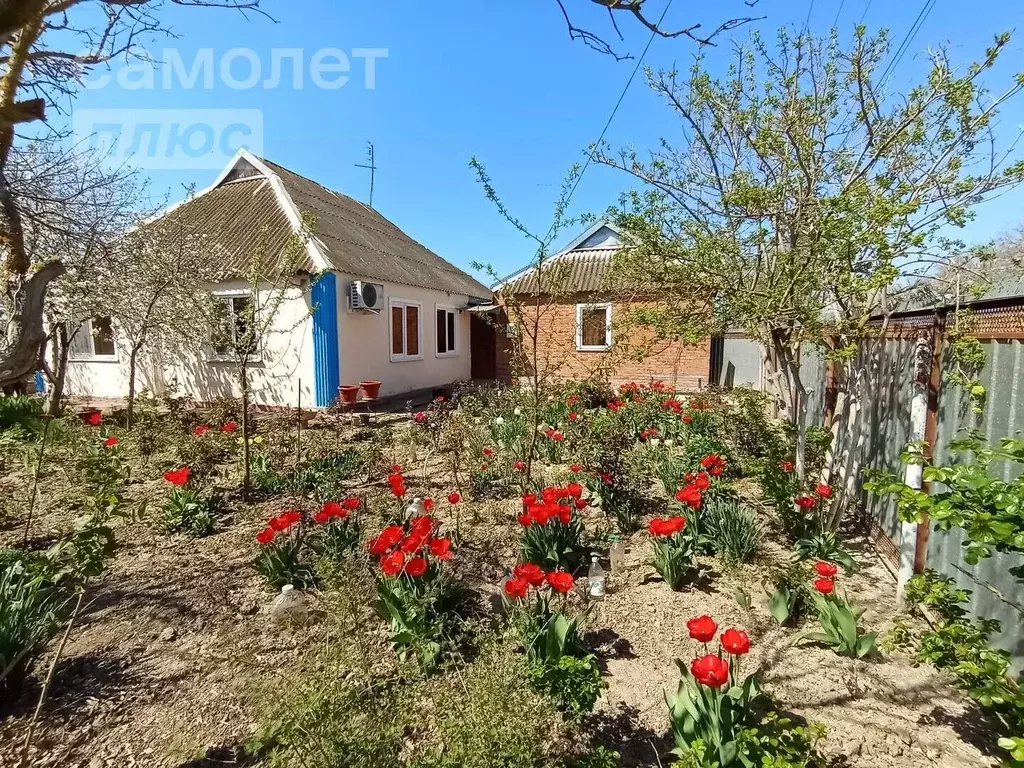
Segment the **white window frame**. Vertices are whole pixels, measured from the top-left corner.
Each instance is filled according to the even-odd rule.
[[[214,301],[227,302],[232,302],[230,309],[230,318],[234,318],[233,300],[237,298],[248,298],[251,302],[255,302],[252,291],[248,289],[215,290],[212,294]],[[239,358],[236,353],[219,354],[211,342],[207,358],[208,362],[237,362]],[[258,351],[248,357],[248,361],[252,363],[262,363],[262,349]],[[235,348],[234,325],[232,322],[232,347]]]
[[[459,317],[460,312],[458,308],[452,306],[440,304],[435,304],[434,319],[435,337],[434,350],[436,358],[453,358],[459,356],[460,348]],[[436,326],[437,313],[443,311],[454,316],[453,332],[454,337],[452,349],[444,353],[438,352],[437,324]],[[447,315],[445,322],[446,336],[447,334]]]
[[[417,361],[423,359],[423,306],[421,302],[398,298],[388,298],[388,335],[387,342],[389,354],[389,358],[392,363],[400,362]],[[393,349],[393,308],[401,306],[403,319],[402,326],[403,349],[408,351],[407,325],[405,308],[411,306],[416,307],[418,320],[417,329],[417,342],[418,355],[396,354]]]
[[[80,339],[84,339],[89,346],[90,352],[83,354],[75,354],[73,349],[69,349],[68,358],[69,362],[119,362],[117,336],[111,320],[111,329],[114,351],[113,355],[96,354],[92,325],[93,318],[86,318],[80,323],[72,345]],[[68,327],[69,334],[74,333],[74,327]]]
[[[584,352],[604,352],[609,350],[613,344],[612,329],[612,305],[609,301],[605,303],[585,303],[576,305],[576,350]],[[583,314],[585,310],[605,309],[606,315],[605,343],[601,345],[583,345]]]

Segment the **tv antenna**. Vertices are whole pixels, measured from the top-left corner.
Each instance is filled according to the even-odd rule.
[[[368,164],[356,164],[356,167],[367,169],[370,171],[370,180],[369,207],[373,208],[373,200],[375,180],[375,174],[377,167],[375,164],[375,150],[373,142],[367,142],[367,154]]]

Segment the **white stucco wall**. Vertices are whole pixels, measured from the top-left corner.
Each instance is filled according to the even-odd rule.
[[[471,378],[470,349],[470,315],[464,308],[469,304],[466,296],[384,282],[383,310],[378,314],[349,311],[349,286],[356,278],[339,273],[337,281],[339,296],[338,304],[340,377],[341,385],[356,384],[363,380],[381,380],[381,395],[390,395],[447,385]],[[421,354],[418,360],[391,362],[390,310],[389,302],[391,298],[419,302],[421,311]],[[456,355],[449,357],[437,357],[435,310],[437,306],[462,309],[456,316]]]
[[[385,396],[448,385],[471,378],[470,315],[465,309],[469,297],[384,282],[383,310],[378,314],[348,311],[348,293],[353,277],[337,274],[340,384],[357,384],[363,380],[382,380],[381,394]],[[302,405],[312,407],[315,401],[314,357],[308,281],[291,290],[278,315],[275,330],[267,340],[262,361],[249,369],[253,404],[296,406],[301,379]],[[174,382],[177,394],[203,402],[239,396],[234,364],[207,360],[207,329],[196,329],[195,353],[173,355],[157,353],[140,364],[137,387],[161,394]],[[66,394],[79,397],[126,398],[128,383],[128,351],[118,339],[118,361],[69,361]],[[389,298],[418,302],[421,309],[421,359],[392,362],[390,352]],[[463,310],[456,315],[456,353],[452,357],[437,356],[435,311],[438,306]],[[217,284],[214,292],[244,289],[244,282]]]
[[[314,368],[308,281],[301,286],[289,289],[276,317],[274,328],[266,339],[261,361],[250,366],[250,383],[252,403],[262,405],[296,405],[301,381],[302,401],[304,406],[313,404]],[[157,352],[141,364],[138,373],[137,389],[146,388],[160,395],[174,383],[177,395],[207,402],[223,397],[239,397],[235,364],[209,360],[207,350],[208,329],[196,328],[194,352],[169,354]],[[66,391],[70,396],[113,398],[126,397],[128,386],[128,351],[114,330],[119,354],[117,361],[69,361]],[[246,284],[240,281],[219,284],[213,288],[214,292],[246,289]],[[265,305],[265,291],[259,305]]]

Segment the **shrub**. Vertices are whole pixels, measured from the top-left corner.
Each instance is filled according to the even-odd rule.
[[[780,626],[793,625],[799,622],[813,604],[812,592],[807,585],[807,572],[800,563],[794,563],[775,573],[766,589],[769,598],[768,609]]]
[[[571,484],[564,488],[547,487],[541,492],[539,501],[536,493],[523,495],[524,512],[519,515],[518,521],[523,528],[520,546],[520,551],[523,559],[551,570],[562,568],[572,572],[578,567],[587,552],[582,542],[583,526],[575,511],[576,502],[580,502],[583,489],[579,484]]]
[[[1024,692],[1021,684],[1024,679],[1020,673],[1012,675],[1011,655],[1006,651],[992,646],[991,637],[1000,631],[1000,622],[990,619],[972,619],[964,606],[970,603],[971,592],[955,587],[954,580],[931,571],[911,577],[906,588],[907,601],[913,606],[927,605],[940,615],[940,620],[934,629],[923,632],[917,640],[915,652],[916,660],[930,663],[951,673],[958,684],[994,718],[998,725],[999,746],[1010,752],[1011,764],[1024,759]]]
[[[28,435],[34,435],[42,431],[42,422],[43,404],[42,400],[21,395],[0,397],[0,432],[16,428]]]
[[[604,687],[602,677],[592,654],[582,658],[566,655],[541,663],[533,663],[528,668],[528,677],[535,690],[550,697],[560,710],[574,719],[592,711]]]
[[[653,557],[651,564],[673,591],[679,591],[693,578],[696,571],[696,542],[694,532],[686,530],[687,519],[681,516],[669,518],[654,518],[649,525],[649,531],[652,535]]]
[[[752,510],[733,499],[725,498],[711,498],[703,504],[700,514],[714,543],[715,551],[729,562],[742,563],[749,559],[757,550],[764,536],[763,527]]]

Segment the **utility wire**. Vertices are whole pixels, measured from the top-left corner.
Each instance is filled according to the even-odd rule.
[[[662,24],[674,0],[669,0],[658,21],[626,84],[604,126],[595,145],[595,149],[601,145],[607,132],[638,72],[657,34],[657,30],[662,28]],[[568,208],[569,203],[594,156],[594,152],[589,152],[586,160],[567,196],[565,202],[565,207]]]
[[[814,0],[810,0],[809,7],[807,15],[805,22],[804,29],[805,33],[809,28],[809,24],[810,18],[812,14],[814,6]]]
[[[899,62],[905,54],[913,40],[927,18],[935,4],[937,0],[925,0],[921,10],[917,18],[902,42],[890,64],[886,67],[880,79],[881,84],[885,82],[889,74],[894,71]]]
[[[859,24],[863,24],[864,19],[865,19],[869,9],[870,9],[873,0],[868,0],[859,22]]]
[[[832,27],[836,27],[843,8],[846,0],[841,0]]]

